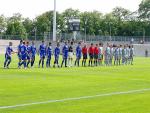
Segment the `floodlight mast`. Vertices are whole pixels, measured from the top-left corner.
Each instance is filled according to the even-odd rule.
[[[56,0],[54,0],[54,5],[53,18],[53,41],[56,41]]]

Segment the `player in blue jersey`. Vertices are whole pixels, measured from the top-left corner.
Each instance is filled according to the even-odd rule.
[[[32,42],[31,49],[31,67],[33,67],[35,60],[36,50],[37,52],[35,44],[33,43],[35,42]]]
[[[21,61],[19,65],[19,69],[23,64],[25,69],[26,69],[26,65],[27,55],[27,48],[25,44],[25,42],[23,42],[22,46],[20,48],[21,57]]]
[[[5,57],[4,68],[9,68],[9,64],[10,65],[12,59],[11,54],[15,52],[13,51],[12,46],[12,42],[9,42],[9,45],[6,49]]]
[[[27,52],[27,66],[29,69],[29,65],[31,62],[31,45],[30,47],[29,42],[26,42]]]
[[[51,65],[50,66],[51,62],[52,50],[51,42],[50,42],[47,48],[46,52],[47,56],[46,66],[48,69]]]
[[[18,48],[18,58],[19,62],[18,63],[18,68],[20,66],[21,60],[21,47],[23,43],[23,40],[20,40],[20,45],[19,43],[17,50]]]
[[[46,54],[46,44],[45,46],[44,41],[42,41],[42,43],[39,48],[39,56],[40,54],[39,67],[40,67],[42,61],[42,68],[44,68],[44,62]]]
[[[54,61],[54,67],[53,65],[54,69],[56,64],[59,68],[59,61],[60,49],[60,45],[61,44],[57,43],[57,46],[54,51],[55,60]]]
[[[76,48],[76,56],[75,67],[77,64],[78,68],[80,64],[79,65],[82,53],[81,43],[79,42],[77,47]]]
[[[67,62],[69,49],[66,41],[65,44],[62,49],[62,54],[63,58],[61,66],[62,67],[65,61],[65,67],[67,67]]]

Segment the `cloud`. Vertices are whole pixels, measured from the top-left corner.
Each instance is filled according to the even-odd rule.
[[[134,11],[138,9],[138,5],[140,4],[141,0],[57,0],[57,10],[60,12],[64,11],[65,9],[70,8],[78,9],[82,11],[88,11],[97,10],[101,12],[106,13],[110,12],[114,7],[119,6],[123,7],[132,11]],[[51,10],[53,10],[53,0],[1,0],[0,9],[0,14],[3,14],[7,16],[11,16],[15,13],[21,13],[24,17],[28,17],[32,18],[36,17],[36,16],[41,14],[46,11]]]

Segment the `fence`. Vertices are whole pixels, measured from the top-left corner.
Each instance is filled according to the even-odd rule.
[[[141,41],[143,41],[147,43],[149,43],[150,41],[150,36],[102,36],[88,35],[77,33],[75,37],[76,37],[76,40],[81,40],[91,42],[96,41],[109,42],[107,41],[111,42],[109,41],[116,42],[129,42],[133,41],[135,43],[141,43]],[[57,40],[69,40],[74,39],[74,34],[72,33],[69,34],[65,33],[60,33],[62,34],[57,34]],[[49,33],[44,35],[44,39],[48,41],[51,41],[53,36],[52,37],[52,33]]]
[[[40,40],[44,39],[44,36],[40,35],[41,36],[32,36],[24,37],[17,35],[0,35],[0,39],[3,40],[1,39],[10,40],[19,40],[24,39],[29,40],[27,39],[32,40]]]
[[[102,36],[88,35],[77,33],[75,37],[76,37],[76,40],[82,40],[91,42],[94,41],[100,41],[105,42],[109,41],[118,42],[129,42],[134,41],[132,42],[140,43],[141,40],[147,43],[149,43],[150,41],[150,36]],[[52,33],[44,33],[43,37],[42,35],[38,36],[38,35],[36,36],[32,35],[34,36],[29,36],[24,39],[35,40],[41,40],[52,41],[52,37],[53,37]],[[74,39],[74,36],[71,32],[70,34],[64,33],[59,33],[61,34],[57,34],[57,40],[69,40]],[[22,37],[17,35],[0,35],[0,39],[11,40],[18,40],[22,39]]]

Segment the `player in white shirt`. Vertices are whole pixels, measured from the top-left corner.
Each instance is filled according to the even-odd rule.
[[[126,64],[129,64],[130,62],[130,52],[129,45],[127,45],[127,52],[126,56],[127,62]]]
[[[111,65],[109,64],[110,58],[110,47],[108,43],[107,42],[107,46],[105,52],[105,65],[107,66]]]
[[[128,45],[125,45],[125,51],[124,49],[125,54],[125,58],[124,61],[125,59],[124,64],[127,65],[128,63],[128,53],[129,55],[128,51],[129,53],[128,49]]]
[[[122,64],[124,65],[126,61],[125,54],[126,56],[126,45],[124,45],[124,48],[122,50]]]
[[[69,47],[69,51],[68,49],[69,53],[68,51],[68,58],[69,56],[68,61],[68,66],[71,67],[73,66],[73,59],[74,55],[73,50],[73,43],[72,41],[70,46]]]
[[[116,46],[115,50],[114,51],[114,65],[119,65],[119,46]]]
[[[131,46],[129,46],[130,53],[129,54],[129,64],[133,65],[133,61],[134,53],[134,49],[133,45]]]
[[[112,45],[110,45],[110,59],[109,64],[112,65],[113,58],[114,54],[114,46]]]
[[[103,52],[104,54],[103,49],[103,44],[101,43],[99,43],[99,50],[98,59],[98,63],[101,67],[102,66],[103,58]]]

